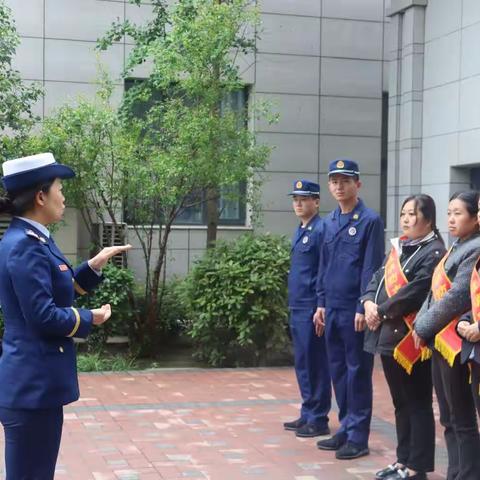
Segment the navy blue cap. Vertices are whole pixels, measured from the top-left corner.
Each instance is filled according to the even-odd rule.
[[[75,173],[70,167],[57,163],[54,157],[51,153],[43,153],[41,154],[9,160],[2,164],[3,174],[2,183],[7,191],[13,192],[25,189],[44,182],[58,178],[64,179],[74,177]]]
[[[298,180],[294,182],[293,191],[288,195],[295,196],[293,195],[304,196],[320,196],[320,188],[319,184],[312,182],[308,180]]]
[[[359,176],[360,174],[358,164],[354,161],[347,159],[337,159],[330,162],[329,167],[329,176],[335,174],[340,174],[350,176]]]

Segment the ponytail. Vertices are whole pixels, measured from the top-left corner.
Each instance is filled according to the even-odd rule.
[[[0,214],[7,214],[13,216],[21,216],[26,212],[34,208],[36,194],[41,191],[45,193],[48,193],[54,181],[53,179],[21,191],[9,192],[5,192],[3,196],[0,196]]]
[[[7,192],[4,196],[0,196],[0,214],[14,215],[13,214],[14,210],[14,206],[12,200],[9,196]]]
[[[437,226],[433,226],[433,228],[432,229],[437,238],[445,245],[443,237],[441,235],[439,230]]]

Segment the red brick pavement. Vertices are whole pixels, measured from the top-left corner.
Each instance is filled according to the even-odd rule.
[[[393,409],[382,372],[375,370],[374,414],[370,446],[372,455],[353,461],[336,461],[332,453],[319,451],[315,446],[316,439],[298,439],[290,432],[282,431],[282,422],[296,417],[298,410],[298,393],[293,370],[289,368],[216,370],[173,370],[111,374],[85,374],[80,376],[82,399],[65,408],[65,422],[61,451],[55,478],[59,480],[122,480],[185,479],[238,480],[253,479],[284,480],[371,479],[373,473],[395,459],[394,442]],[[437,427],[437,473],[430,476],[432,480],[443,478],[446,460],[441,428]],[[333,431],[338,427],[337,415],[332,411],[330,424]]]

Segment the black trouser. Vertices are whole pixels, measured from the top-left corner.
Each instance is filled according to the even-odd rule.
[[[434,351],[433,358],[433,380],[440,410],[440,422],[445,428],[444,435],[448,453],[448,462],[447,480],[480,480],[480,438],[478,429],[474,402],[469,382],[470,372],[467,364],[461,364],[459,354],[451,368],[439,352]]]
[[[432,402],[433,390],[431,372],[431,361],[417,362],[413,368],[410,376],[404,369],[392,356],[381,355],[383,369],[390,391],[394,405],[397,437],[397,461],[418,472],[430,472],[434,470],[435,435],[435,426]]]
[[[480,417],[480,364],[473,361],[470,364],[471,368],[472,382],[472,391],[475,403],[479,417]]]

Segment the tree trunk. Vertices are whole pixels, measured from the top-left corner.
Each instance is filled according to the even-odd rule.
[[[218,199],[219,196],[217,188],[210,188],[207,192],[206,214],[207,228],[207,248],[213,248],[217,239],[217,234],[219,218]]]

